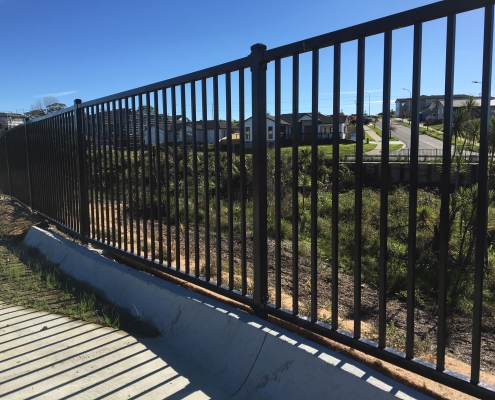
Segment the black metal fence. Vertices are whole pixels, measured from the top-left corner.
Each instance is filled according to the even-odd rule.
[[[487,263],[488,179],[488,144],[493,33],[493,2],[488,0],[450,1],[430,5],[270,50],[260,43],[253,46],[249,56],[218,66],[96,100],[81,103],[17,127],[0,137],[0,189],[32,207],[39,213],[91,240],[121,252],[122,256],[182,278],[249,305],[261,316],[273,315],[417,373],[479,397],[495,397],[495,388],[480,382],[484,269]],[[451,139],[456,14],[485,7],[481,128],[473,282],[471,377],[467,377],[446,369],[448,321],[449,215],[452,185],[444,184],[440,191],[438,232],[433,293],[437,291],[436,365],[422,360],[415,349],[418,327],[415,320],[419,266],[417,247],[419,223],[418,182],[422,23],[439,18],[447,18],[444,151],[441,158],[443,182],[449,182],[452,170]],[[411,150],[408,154],[411,178],[407,193],[408,219],[403,245],[407,250],[403,259],[405,352],[389,347],[387,334],[391,317],[387,312],[391,288],[390,154],[388,141],[383,142],[381,161],[381,186],[376,211],[376,235],[379,239],[373,257],[369,257],[368,227],[363,224],[363,210],[369,194],[363,184],[363,124],[366,39],[372,35],[383,34],[383,136],[389,136],[392,42],[393,30],[414,25]],[[278,133],[273,148],[267,146],[267,90],[275,96],[274,133],[281,131],[282,65],[290,71],[293,137],[299,137],[300,59],[303,53],[310,52],[312,109],[312,132],[318,132],[320,50],[331,47],[333,59],[333,117],[337,122],[340,112],[341,45],[350,41],[357,41],[357,112],[355,165],[351,191],[342,177],[338,140],[332,143],[332,155],[323,176],[319,166],[318,137],[312,135],[310,152],[303,152],[295,139],[288,151],[282,148]],[[370,264],[376,281],[376,337],[362,330],[364,313],[372,313],[362,299],[370,277],[364,278]],[[235,105],[239,121],[239,152],[220,151],[220,119],[227,121],[227,149],[232,149],[232,109]],[[245,130],[251,116],[252,154],[246,154]],[[352,219],[340,209],[348,205],[344,192],[352,193]],[[213,129],[208,129],[209,104],[213,104]],[[346,284],[353,290],[351,298],[341,291]],[[354,321],[344,331],[340,326],[346,318]]]

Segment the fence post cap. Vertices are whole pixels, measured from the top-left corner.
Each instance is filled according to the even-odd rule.
[[[82,100],[80,99],[75,99],[74,102],[75,105],[83,103],[82,102]]]
[[[29,117],[25,117],[24,119],[26,122],[29,121],[30,118]]]
[[[266,50],[267,48],[268,47],[264,44],[260,43],[257,43],[251,46],[251,50],[253,50],[258,49],[258,48],[262,50]]]

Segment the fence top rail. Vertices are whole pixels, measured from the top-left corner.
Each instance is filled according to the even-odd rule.
[[[314,37],[278,47],[266,51],[264,55],[264,61],[268,62],[273,60],[290,56],[294,54],[302,53],[317,49],[331,46],[337,43],[342,43],[374,35],[383,33],[387,31],[401,28],[413,25],[417,22],[426,22],[445,17],[451,14],[457,14],[481,8],[487,5],[495,3],[493,0],[453,0],[445,1],[446,0],[420,7],[374,20]]]
[[[6,130],[2,133],[1,132],[0,137],[6,136],[6,135],[21,129],[24,129],[24,124],[21,124],[14,127],[10,128]]]
[[[67,114],[72,111],[75,110],[75,106],[73,105],[54,112],[52,112],[46,115],[35,118],[30,119],[25,123],[29,124],[42,121],[53,117],[62,115]]]
[[[79,107],[88,107],[126,98],[171,87],[189,83],[200,80],[204,78],[209,78],[215,76],[249,67],[249,56],[248,56],[222,64],[187,74],[165,80],[133,89],[97,99],[81,103]]]

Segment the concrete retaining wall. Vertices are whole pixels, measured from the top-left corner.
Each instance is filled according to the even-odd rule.
[[[200,369],[205,379],[218,385],[234,399],[278,399],[324,398],[341,399],[358,399],[414,398],[423,399],[427,397],[389,379],[363,365],[258,318],[201,295],[111,261],[85,248],[52,233],[32,226],[24,240],[25,244],[36,248],[43,253],[65,273],[87,284],[106,298],[136,316],[153,324],[161,334],[160,346],[166,346],[168,351],[190,362],[191,368]]]
[[[441,182],[441,163],[420,163],[418,166],[418,184],[421,186],[439,186]],[[394,162],[390,164],[390,183],[393,185],[410,183],[410,163]],[[381,163],[377,162],[367,162],[363,164],[363,174],[365,182],[372,184],[378,184],[381,180]],[[468,186],[476,183],[478,174],[478,164],[466,164],[466,170],[459,176],[459,184],[462,186]],[[346,162],[345,165],[353,171],[355,167],[355,163],[350,163]],[[454,175],[451,176],[451,183],[454,184],[456,179]]]

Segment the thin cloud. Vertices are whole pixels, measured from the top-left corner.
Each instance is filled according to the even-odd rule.
[[[52,93],[48,94],[44,94],[35,96],[36,97],[61,97],[72,94],[78,93],[78,91],[63,91],[65,92]]]

